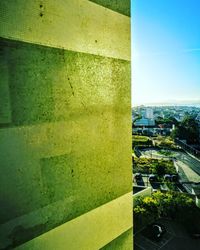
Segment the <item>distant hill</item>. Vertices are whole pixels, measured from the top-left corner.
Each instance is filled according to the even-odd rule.
[[[200,107],[200,99],[198,100],[172,100],[161,102],[149,103],[145,103],[141,105],[148,106],[191,106]],[[140,105],[135,105],[138,106]]]

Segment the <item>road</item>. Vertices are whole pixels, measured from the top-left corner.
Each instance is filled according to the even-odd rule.
[[[158,154],[158,150],[152,149],[149,149],[145,150],[141,150],[142,156],[148,157],[149,158],[166,159],[174,159],[174,158],[178,161],[184,164],[190,168],[191,169],[198,175],[200,176],[200,161],[186,153],[179,151],[171,151],[172,155],[173,156],[169,157],[163,155],[159,153]],[[170,152],[169,150],[166,151]]]
[[[141,150],[142,155],[141,157],[153,158],[160,159],[164,159],[169,160],[167,159],[172,159],[174,160],[174,164],[178,172],[181,182],[196,182],[196,183],[200,182],[200,161],[197,159],[193,157],[188,154],[181,151],[171,151],[171,153],[172,153],[170,157],[168,157],[159,153],[158,150],[152,149],[147,149],[145,150]],[[184,188],[190,193],[192,192],[192,187],[194,190],[194,185],[188,184],[183,184]],[[170,152],[169,150],[166,151]],[[200,192],[199,190],[198,193]]]

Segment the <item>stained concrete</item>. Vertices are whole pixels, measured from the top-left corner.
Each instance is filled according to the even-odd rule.
[[[0,185],[0,249],[7,249],[15,247],[34,239],[39,243],[39,236],[58,228],[82,215],[118,198],[131,191],[131,112],[130,89],[130,21],[128,17],[94,3],[85,0],[65,1],[28,1],[10,1],[1,1],[0,56],[1,77],[0,82],[0,157],[1,166]],[[116,225],[117,231],[123,233],[120,226]],[[109,220],[110,216],[104,212],[105,217]],[[130,245],[132,242],[128,236]]]
[[[10,228],[8,234],[15,238],[14,234],[18,235],[22,231],[24,240],[42,233],[79,215],[103,204],[131,190],[130,189],[131,171],[126,171],[130,168],[129,135],[130,129],[129,120],[130,112],[129,108],[130,96],[126,94],[130,87],[130,65],[127,61],[81,53],[50,48],[26,43],[2,40],[0,45],[3,47],[1,61],[4,66],[4,74],[9,92],[4,100],[5,105],[9,105],[11,117],[0,131],[1,149],[1,160],[4,171],[0,182],[2,209],[0,218],[2,223],[7,223],[11,220],[29,213],[34,213],[34,220],[27,217],[23,225],[17,224]],[[42,209],[43,216],[38,216]],[[52,216],[54,210],[57,213]]]

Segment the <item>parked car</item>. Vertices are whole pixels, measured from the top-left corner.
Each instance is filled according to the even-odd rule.
[[[167,181],[171,181],[172,180],[172,176],[169,174],[165,174],[164,176],[164,180]]]
[[[134,176],[135,180],[137,180],[137,181],[142,179],[142,174],[140,173],[136,173]]]
[[[178,175],[174,174],[175,175],[165,174],[164,177],[165,182],[166,181],[177,182],[178,180]]]
[[[173,182],[177,182],[178,180],[178,175],[176,174],[177,175],[172,175],[171,178],[172,183]]]
[[[152,174],[150,174],[148,180],[149,178],[149,182],[156,182],[157,180],[157,179],[156,175]]]

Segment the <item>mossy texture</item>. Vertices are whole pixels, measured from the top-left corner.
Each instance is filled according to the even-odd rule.
[[[130,63],[122,60],[75,52],[18,42],[2,40],[1,44],[3,48],[1,58],[7,91],[2,104],[10,108],[10,117],[0,130],[0,139],[1,143],[0,156],[2,173],[0,179],[1,201],[1,212],[0,217],[1,223],[6,223],[11,244],[20,244],[32,238],[122,195],[131,190],[131,148],[130,103]],[[5,234],[5,227],[2,227],[3,235]]]
[[[127,16],[130,16],[130,0],[89,0],[91,1],[98,4],[103,6],[112,10],[120,13]]]

